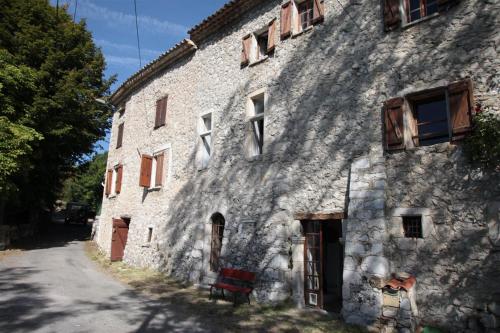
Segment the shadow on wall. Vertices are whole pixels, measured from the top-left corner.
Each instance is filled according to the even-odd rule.
[[[215,115],[213,153],[208,170],[196,173],[193,169],[196,157],[193,153],[186,168],[195,174],[172,201],[164,232],[167,240],[160,250],[167,255],[164,265],[168,273],[184,280],[199,281],[203,260],[196,243],[205,237],[204,224],[217,207],[227,207],[224,250],[222,258],[224,265],[256,271],[258,278],[257,288],[287,284],[280,272],[287,269],[289,228],[284,226],[285,232],[280,231],[284,223],[290,223],[294,212],[301,209],[311,212],[335,208],[339,192],[343,202],[346,191],[349,166],[352,159],[370,152],[381,153],[382,145],[381,107],[384,100],[396,96],[399,91],[414,85],[433,84],[440,80],[455,80],[468,75],[487,86],[494,76],[475,78],[476,73],[493,73],[491,64],[478,60],[476,68],[462,67],[462,63],[473,63],[478,54],[474,51],[486,46],[496,32],[496,14],[492,7],[484,2],[468,3],[464,1],[444,15],[409,29],[383,33],[379,1],[372,1],[372,11],[367,3],[350,2],[311,33],[301,37],[301,42],[278,76],[268,83],[269,106],[266,115],[264,154],[261,159],[246,161],[242,152],[245,130],[243,106],[249,93],[255,88],[250,80],[236,87],[226,106]],[[242,232],[240,225],[243,219],[255,222],[251,230]],[[426,189],[419,189],[411,195],[426,196]],[[456,22],[461,22],[459,28],[454,27]]]

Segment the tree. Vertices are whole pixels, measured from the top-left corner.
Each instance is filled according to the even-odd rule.
[[[87,203],[94,211],[98,212],[102,201],[103,187],[104,177],[106,169],[107,153],[103,153],[94,155],[93,159],[86,162],[74,168],[74,173],[64,183],[62,194],[62,199],[67,202],[74,201]]]
[[[19,220],[15,213],[29,211],[29,219],[34,220],[37,210],[51,205],[66,175],[83,155],[91,153],[95,142],[104,136],[110,125],[109,109],[95,100],[109,95],[109,88],[114,78],[106,80],[103,75],[105,64],[101,50],[95,46],[83,20],[78,23],[73,22],[64,7],[57,10],[45,0],[0,0],[0,137],[3,141],[0,145],[0,181],[5,184],[0,191],[6,208],[12,216]]]

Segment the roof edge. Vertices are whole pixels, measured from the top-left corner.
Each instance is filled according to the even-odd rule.
[[[154,60],[146,65],[121,84],[110,97],[111,103],[116,106],[122,102],[128,96],[130,92],[149,79],[160,70],[165,68],[188,55],[197,50],[197,46],[191,39],[184,39],[179,43],[178,43]]]

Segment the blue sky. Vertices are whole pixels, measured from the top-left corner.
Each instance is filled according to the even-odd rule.
[[[134,0],[59,0],[59,6],[67,4],[69,13],[73,15],[76,7],[76,21],[86,20],[88,28],[92,33],[95,43],[102,48],[107,64],[106,77],[117,74],[117,82],[113,85],[112,90],[116,89],[127,78],[140,69],[137,45],[134,8]],[[143,66],[156,58],[184,38],[188,37],[187,31],[224,5],[229,0],[136,0],[142,61]],[[99,143],[105,151],[108,147],[107,140]],[[57,0],[50,0],[52,5],[56,5]]]

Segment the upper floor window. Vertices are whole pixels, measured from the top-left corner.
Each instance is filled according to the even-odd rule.
[[[113,196],[120,193],[121,191],[122,183],[123,167],[120,163],[112,168],[107,170],[105,189],[105,192],[106,196]]]
[[[438,12],[438,0],[405,0],[405,6],[406,18],[408,23],[415,21]]]
[[[161,188],[163,186],[168,175],[170,156],[168,153],[171,149],[167,149],[156,152],[152,155],[142,154],[141,159],[140,180],[139,185],[146,188],[151,189]]]
[[[451,7],[459,2],[458,0],[383,0],[384,7],[383,11],[384,15],[384,22],[385,30],[389,31],[408,24],[420,21],[425,18],[433,16],[436,14],[448,11]]]
[[[323,0],[292,0],[282,5],[281,12],[281,39],[284,39],[292,35],[299,34],[314,24],[322,22],[324,19],[324,5]]]
[[[121,147],[122,145],[123,137],[124,127],[124,123],[121,123],[118,127],[117,140],[116,147],[117,149]]]
[[[211,141],[212,135],[212,116],[211,112],[201,116],[199,128],[200,126],[200,138],[201,142],[200,147],[199,168],[203,169],[207,167],[212,153],[212,145],[211,147],[212,139]]]
[[[251,65],[259,62],[266,59],[273,52],[275,48],[276,22],[274,18],[267,26],[255,32],[244,37],[242,41],[242,47],[241,64],[242,66]]]
[[[264,125],[265,99],[266,97],[264,92],[258,92],[249,97],[249,104],[247,114],[248,119],[247,126],[246,149],[247,156],[249,157],[261,155],[263,153],[264,141]]]
[[[165,125],[166,121],[167,105],[168,96],[166,96],[162,98],[158,100],[157,100],[156,104],[155,123],[155,128],[157,128]]]
[[[471,122],[473,99],[472,82],[469,79],[455,82],[447,86],[413,93],[401,98],[394,98],[385,102],[384,110],[385,126],[385,144],[387,150],[400,149],[451,141],[462,139],[471,129]]]

